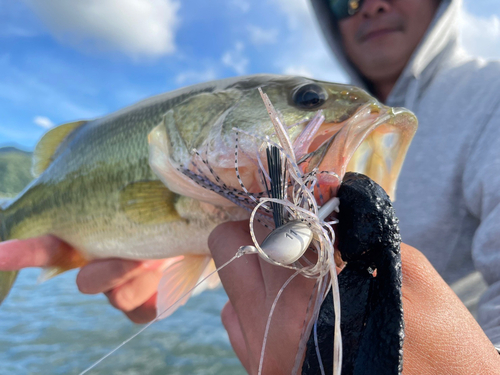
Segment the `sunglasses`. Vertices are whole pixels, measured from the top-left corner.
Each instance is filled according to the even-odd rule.
[[[328,0],[330,8],[334,15],[337,20],[340,20],[352,16],[358,12],[361,8],[364,0]]]

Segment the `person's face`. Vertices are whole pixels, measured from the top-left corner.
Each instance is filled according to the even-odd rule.
[[[352,16],[339,21],[339,27],[344,47],[349,59],[368,80],[374,82],[381,80],[396,78],[399,76],[425,33],[427,28],[432,20],[439,3],[437,0],[365,0],[360,10]]]

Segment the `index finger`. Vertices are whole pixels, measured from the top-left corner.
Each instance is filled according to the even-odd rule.
[[[219,275],[224,288],[234,307],[237,311],[257,299],[262,299],[265,290],[258,255],[252,254],[250,255],[245,255],[233,261],[223,269],[219,271]],[[248,221],[224,223],[215,228],[209,236],[208,244],[217,269],[233,257],[241,246],[251,245],[252,241],[248,229]]]
[[[22,240],[11,240],[0,243],[0,271],[11,271],[18,270],[29,267],[47,267],[52,265],[63,255],[67,256],[69,252],[76,251],[69,245],[53,236],[48,235]]]

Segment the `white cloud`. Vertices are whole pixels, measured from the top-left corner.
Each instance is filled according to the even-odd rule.
[[[346,83],[349,81],[347,76],[325,46],[324,47],[320,42],[305,46],[302,50],[303,54],[297,54],[298,51],[290,51],[290,55],[286,55],[276,63],[281,67],[282,73],[288,75],[297,75],[317,79],[340,83]]]
[[[304,66],[289,66],[284,69],[283,74],[288,75],[300,76],[304,77],[311,78],[314,76],[310,71],[309,69]]]
[[[34,123],[39,126],[45,129],[49,129],[55,126],[55,125],[49,118],[42,116],[36,116],[33,120]]]
[[[217,75],[214,69],[209,68],[202,71],[191,70],[180,73],[175,78],[175,83],[181,86],[185,85],[189,85],[213,80],[217,79]]]
[[[277,29],[264,29],[258,26],[252,25],[247,26],[247,30],[249,34],[249,39],[254,45],[273,44],[277,43],[278,39],[278,35],[279,33]]]
[[[286,40],[280,40],[280,43],[285,43],[288,47],[285,52],[278,57],[276,64],[283,74],[298,75],[336,82],[348,82],[346,74],[342,70],[327,46],[321,33],[312,9],[308,0],[273,0],[280,10],[286,16],[289,30]]]
[[[177,13],[181,4],[174,0],[91,0],[79,1],[57,0],[25,0],[52,32],[56,38],[64,42],[88,48],[112,49],[121,51],[134,57],[143,56],[157,56],[172,53],[175,49],[174,37],[179,22]]]
[[[229,67],[233,69],[237,74],[245,74],[247,68],[250,61],[244,56],[243,52],[244,48],[244,44],[240,42],[237,42],[234,49],[229,51],[226,51],[223,55],[221,60],[224,65]]]
[[[461,30],[461,40],[465,49],[473,56],[480,56],[486,58],[500,58],[500,18],[496,15],[491,15],[488,17],[483,17],[471,14],[464,9],[461,14],[460,22]]]
[[[311,24],[312,18],[312,10],[310,7],[308,0],[273,0],[285,14],[287,17],[290,28],[304,27],[303,21],[307,22],[307,27]]]
[[[244,13],[248,12],[250,9],[250,4],[248,1],[242,0],[232,0],[230,3],[231,5],[239,10]]]

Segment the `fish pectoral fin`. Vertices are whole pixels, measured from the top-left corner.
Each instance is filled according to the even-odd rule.
[[[159,284],[157,298],[157,318],[162,319],[168,317],[178,308],[186,303],[191,296],[195,295],[208,288],[214,288],[219,285],[220,281],[217,274],[213,275],[193,290],[196,284],[215,270],[215,265],[210,256],[204,256],[190,255],[188,256],[179,257],[178,261],[171,263],[165,271],[163,276]]]
[[[131,183],[125,186],[120,192],[120,206],[122,210],[129,219],[137,223],[154,225],[168,222],[182,220],[176,209],[175,204],[179,196],[171,191],[159,180],[150,180],[148,181],[140,181]]]
[[[42,271],[37,280],[38,284],[44,282],[52,278],[69,270],[82,267],[86,265],[90,261],[83,257],[79,252],[75,251],[63,251],[60,256],[53,260],[53,264],[51,266],[42,268]]]
[[[43,136],[36,146],[33,155],[32,173],[33,177],[38,177],[41,173],[47,169],[54,159],[57,150],[61,143],[75,130],[87,122],[88,121],[78,121],[61,125],[52,129]]]

